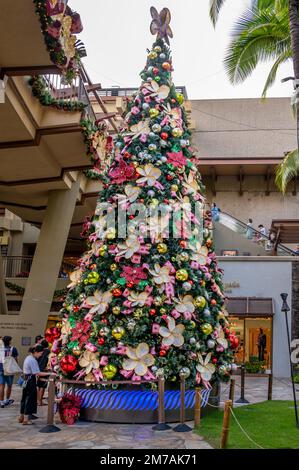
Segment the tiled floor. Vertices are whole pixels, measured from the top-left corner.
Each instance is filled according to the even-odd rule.
[[[72,426],[62,425],[57,418],[57,425],[61,428],[60,432],[49,434],[45,434],[37,432],[46,424],[47,407],[39,407],[38,412],[39,418],[33,426],[26,427],[17,423],[19,408],[20,390],[19,386],[14,386],[13,397],[16,401],[12,406],[0,410],[0,449],[9,448],[29,448],[56,449],[60,448],[79,449],[87,448],[102,449],[128,449],[132,448],[149,449],[206,449],[211,447],[203,439],[192,432],[184,433],[177,433],[171,430],[161,432],[152,430],[152,425],[120,425],[79,422]],[[265,377],[247,379],[245,397],[252,403],[267,400],[267,381]],[[292,392],[290,382],[286,379],[279,380],[275,379],[273,386],[273,399],[292,399]],[[224,385],[222,389],[222,403],[228,396],[228,387]],[[240,378],[236,377],[236,386],[235,399],[239,399],[239,386]]]

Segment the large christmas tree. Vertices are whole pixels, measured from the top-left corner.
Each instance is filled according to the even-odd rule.
[[[173,69],[168,37],[173,35],[169,26],[170,14],[166,8],[159,15],[153,7],[151,30],[158,38],[148,53],[146,65],[141,74],[142,83],[138,91],[128,102],[125,120],[126,126],[116,138],[113,153],[113,161],[103,178],[104,186],[100,194],[95,214],[89,225],[88,243],[89,249],[80,260],[78,268],[71,276],[71,284],[62,313],[61,336],[54,348],[57,354],[55,368],[64,376],[99,382],[110,379],[151,380],[163,371],[166,380],[178,381],[180,373],[184,374],[189,385],[200,384],[208,388],[215,379],[228,380],[233,356],[232,350],[237,346],[236,337],[230,333],[224,305],[221,276],[213,249],[211,213],[203,211],[203,220],[199,214],[198,207],[204,207],[203,186],[196,165],[195,151],[190,144],[191,137],[183,104],[184,99],[172,83],[171,73]]]

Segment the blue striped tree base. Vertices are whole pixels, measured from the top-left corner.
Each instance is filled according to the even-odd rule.
[[[141,386],[131,385],[116,390],[106,389],[92,389],[89,387],[73,389],[73,393],[81,397],[82,401],[80,418],[85,420],[99,422],[124,423],[157,423],[158,419],[158,392],[146,389],[142,389]],[[172,383],[169,391],[166,383],[165,396],[165,410],[166,422],[175,422],[179,421],[180,413],[180,390],[174,389]],[[202,400],[201,404],[202,410],[202,416],[213,409],[208,404],[218,405],[218,386],[214,386],[211,390],[201,390]],[[195,390],[187,390],[185,396],[185,406],[186,420],[193,420],[194,416],[195,394]]]

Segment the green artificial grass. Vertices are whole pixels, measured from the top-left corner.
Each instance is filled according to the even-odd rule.
[[[296,428],[293,401],[266,401],[261,403],[243,406],[234,408],[233,411],[240,424],[251,438],[263,448],[268,449],[299,448],[299,428]],[[200,435],[215,448],[220,448],[220,441],[223,417],[223,410],[220,410],[203,417],[199,426],[195,431]],[[230,421],[228,444],[227,449],[258,449],[259,447],[252,443],[244,434],[236,422],[232,415]]]

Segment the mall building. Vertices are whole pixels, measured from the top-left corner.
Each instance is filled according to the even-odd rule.
[[[10,334],[23,356],[35,336],[54,324],[62,304],[64,291],[68,283],[67,274],[73,270],[85,247],[80,234],[85,217],[94,212],[100,184],[86,176],[86,171],[92,167],[82,127],[82,118],[90,122],[105,122],[109,134],[113,136],[121,126],[127,97],[133,94],[136,88],[102,88],[100,83],[93,83],[82,66],[71,83],[66,83],[61,70],[49,55],[32,0],[20,0],[2,9],[0,22],[0,190],[0,335]],[[266,335],[265,367],[279,377],[289,377],[289,363],[284,316],[281,312],[281,292],[288,292],[288,302],[292,309],[292,336],[299,338],[294,319],[298,314],[299,262],[295,252],[299,239],[297,179],[291,182],[284,197],[274,184],[275,168],[287,152],[296,148],[295,121],[293,117],[289,98],[206,100],[188,100],[187,90],[182,86],[177,89],[183,94],[194,144],[198,149],[200,162],[199,167],[205,183],[208,203],[215,202],[221,210],[219,220],[214,223],[214,240],[220,265],[223,270],[228,313],[241,343],[236,357],[239,363],[250,362],[258,355],[257,338],[261,327]],[[256,230],[261,223],[272,237],[260,238]],[[247,220],[252,218],[252,238],[247,237]],[[35,84],[43,85],[36,91]]]

